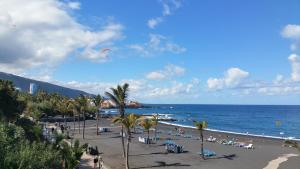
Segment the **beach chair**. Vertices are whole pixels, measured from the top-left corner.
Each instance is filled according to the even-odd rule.
[[[211,136],[210,137],[206,139],[206,141],[211,142],[216,142],[216,138],[215,138]]]
[[[126,133],[124,131],[123,133],[123,137],[126,137]],[[122,132],[120,132],[120,136],[122,136]]]
[[[138,136],[138,141],[145,144],[151,144],[152,143],[152,139],[151,138],[147,139],[149,138],[139,137]]]
[[[99,131],[100,133],[103,132],[109,132],[109,128],[103,127],[99,127]]]
[[[237,147],[245,147],[245,143],[239,142],[234,145]]]
[[[244,148],[249,149],[254,149],[254,148],[253,144],[248,144],[250,145],[244,146]]]
[[[213,151],[207,150],[209,149],[204,149],[204,155],[205,157],[209,157],[216,156],[216,153]],[[202,155],[201,150],[198,154]]]
[[[175,144],[167,144],[166,147],[167,152],[172,153],[182,153],[183,151],[183,146]]]

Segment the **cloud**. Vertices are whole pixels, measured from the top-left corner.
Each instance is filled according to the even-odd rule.
[[[186,83],[177,82],[177,81],[172,82],[171,86],[167,87],[155,87],[151,88],[147,91],[148,95],[145,96],[148,97],[153,98],[166,97],[170,97],[174,96],[179,97],[184,97],[188,96],[188,98],[191,98],[198,97],[200,93],[200,88],[199,81],[198,79],[194,79],[190,82]]]
[[[76,9],[80,9],[81,5],[80,2],[68,2],[67,5],[68,7],[75,10]]]
[[[287,38],[292,40],[292,44],[290,46],[291,51],[295,52],[296,51],[299,49],[300,37],[300,25],[289,24],[285,26],[282,31],[281,34],[284,38]]]
[[[192,78],[189,82],[179,82],[175,81],[169,82],[164,83],[164,86],[158,85],[153,85],[150,81],[143,79],[125,79],[118,82],[88,82],[70,81],[68,82],[52,81],[52,83],[60,85],[71,88],[85,91],[89,93],[96,94],[104,94],[105,91],[110,91],[110,87],[115,87],[119,84],[129,83],[129,99],[133,100],[137,100],[142,102],[145,101],[155,102],[156,98],[157,99],[165,100],[174,99],[178,100],[178,97],[183,98],[195,98],[199,97],[200,93],[200,80],[196,78]]]
[[[116,41],[121,39],[123,36],[122,31],[124,27],[120,24],[111,22],[104,25],[95,31],[91,31],[88,27],[77,22],[71,15],[65,7],[68,6],[72,9],[77,9],[81,6],[75,2],[74,3],[70,2],[67,4],[61,1],[55,0],[29,0],[25,3],[21,0],[11,0],[9,1],[0,1],[0,71],[4,71],[12,73],[18,73],[38,67],[53,67],[62,61],[71,54],[78,53],[79,56],[83,58],[93,60],[104,61],[108,58],[101,53],[101,49],[104,47],[113,45]]]
[[[164,20],[160,17],[156,17],[158,18],[155,18],[148,20],[147,24],[150,28],[154,29],[157,25],[163,21]]]
[[[210,90],[221,90],[227,88],[234,88],[239,86],[243,80],[249,76],[249,73],[245,71],[238,68],[231,68],[227,70],[223,78],[209,78],[207,81],[207,85]]]
[[[292,70],[291,75],[291,79],[294,81],[299,82],[300,80],[300,60],[299,56],[295,54],[291,54],[288,59],[289,59],[289,62],[290,60]]]
[[[182,6],[182,0],[161,0],[160,3],[161,3],[163,8],[162,12],[162,16],[154,18],[149,19],[147,22],[148,27],[152,29],[154,29],[158,24],[163,22],[164,21],[166,17],[171,15],[178,9]]]
[[[237,68],[232,68],[228,70],[223,78],[209,78],[207,81],[207,85],[209,90],[213,91],[230,89],[233,95],[267,95],[271,96],[278,95],[300,95],[300,60],[299,56],[295,54],[291,54],[288,58],[290,62],[291,66],[291,73],[290,77],[285,78],[282,74],[278,74],[272,82],[262,81],[249,80],[245,81],[245,79],[249,76],[248,72],[241,70]]]
[[[149,41],[143,44],[137,44],[129,45],[129,48],[134,50],[135,51],[139,54],[143,56],[150,56],[160,54],[166,52],[168,52],[176,54],[182,53],[186,51],[186,48],[179,46],[179,45],[172,42],[166,37],[162,35],[156,34],[150,34],[149,37]]]
[[[185,68],[171,64],[170,64],[166,66],[165,66],[164,70],[160,70],[151,72],[146,75],[146,78],[152,80],[160,80],[169,79],[173,77],[180,76],[184,75],[185,73]]]
[[[286,25],[282,31],[281,33],[283,37],[293,39],[299,40],[300,38],[300,25],[296,25],[291,24],[287,25]]]

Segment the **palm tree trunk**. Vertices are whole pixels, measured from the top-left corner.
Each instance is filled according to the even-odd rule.
[[[80,133],[80,126],[81,128],[80,123],[80,113],[78,116],[78,121],[79,131],[79,135]]]
[[[154,139],[155,137],[155,142],[157,142],[157,125],[155,125],[155,131],[154,136],[155,134]]]
[[[129,145],[130,141],[130,137],[128,134],[127,145],[126,156],[125,157],[126,169],[129,169]]]
[[[97,133],[95,134],[99,135],[99,128],[98,130],[99,124],[99,116],[98,118],[99,114],[96,115],[97,124],[96,131]]]
[[[203,144],[203,132],[201,129],[200,131],[201,145],[201,150],[202,158],[205,159],[204,151]]]
[[[75,123],[76,119],[75,118],[75,114],[73,112],[73,123],[74,127],[73,128],[75,134]]]
[[[83,114],[83,119],[84,117],[83,121],[84,119],[83,128],[83,139],[85,139],[85,114]]]
[[[121,139],[123,151],[123,157],[125,157],[125,152],[126,154],[125,150],[124,137],[123,138],[124,132],[124,128],[122,124],[121,133]]]
[[[150,137],[150,130],[147,130],[147,134],[148,134],[147,138],[149,141]]]

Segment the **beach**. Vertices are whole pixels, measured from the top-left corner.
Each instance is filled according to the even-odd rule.
[[[132,169],[155,168],[174,168],[205,169],[209,168],[214,169],[264,169],[271,161],[271,166],[279,165],[278,169],[299,169],[300,161],[299,152],[294,148],[282,146],[283,141],[269,138],[245,136],[225,133],[221,133],[209,131],[204,131],[204,137],[206,138],[210,136],[216,137],[217,140],[224,139],[228,139],[229,140],[233,138],[240,142],[251,143],[254,145],[255,149],[248,149],[227,145],[223,145],[218,143],[204,142],[204,147],[217,153],[215,157],[208,158],[204,161],[198,153],[200,150],[200,140],[192,139],[199,136],[199,132],[197,130],[185,128],[185,134],[192,135],[193,138],[185,138],[182,136],[173,136],[168,134],[167,132],[171,131],[175,132],[175,127],[173,126],[162,124],[158,124],[158,130],[163,132],[159,134],[160,139],[154,144],[145,144],[138,142],[138,136],[146,136],[146,134],[133,134],[132,142],[130,145],[130,165]],[[112,124],[109,119],[101,119],[98,126],[110,128],[110,132],[102,133],[100,135],[96,135],[96,121],[92,120],[86,121],[86,125],[85,140],[82,139],[82,134],[79,134],[77,129],[74,137],[78,139],[83,143],[88,143],[93,146],[98,146],[105,165],[109,168],[114,169],[121,169],[125,168],[122,153],[120,137],[120,131],[119,126]],[[178,144],[184,146],[184,152],[179,154],[166,153],[163,143],[166,138],[170,138]],[[285,158],[283,157],[289,157],[283,160],[279,157]],[[153,131],[149,135],[154,136]]]

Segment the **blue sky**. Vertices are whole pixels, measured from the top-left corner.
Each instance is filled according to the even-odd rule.
[[[124,1],[112,0],[108,1],[30,0],[26,3],[19,0],[0,2],[0,56],[0,71],[8,72],[94,93],[102,93],[110,87],[127,82],[131,85],[131,99],[149,103],[186,103],[239,104],[300,104],[300,58],[299,54],[300,42],[300,0],[279,1],[263,0],[244,1],[234,0],[162,0],[144,1],[138,0]]]

